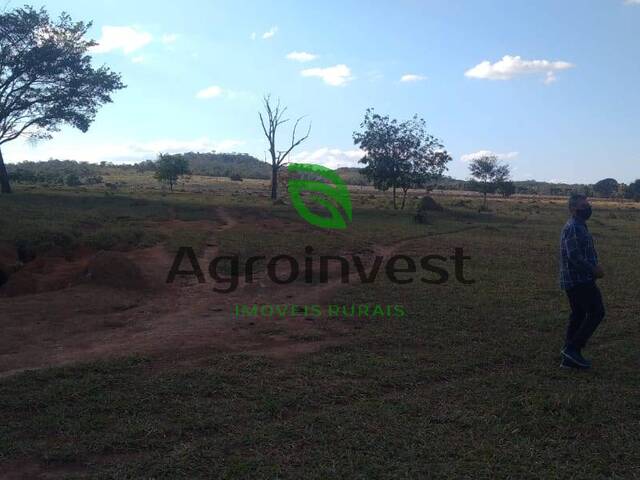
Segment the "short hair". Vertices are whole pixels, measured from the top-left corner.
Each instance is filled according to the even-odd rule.
[[[569,198],[568,205],[568,206],[570,210],[576,208],[578,203],[582,200],[586,200],[587,198],[588,197],[584,194],[580,193],[572,193]]]

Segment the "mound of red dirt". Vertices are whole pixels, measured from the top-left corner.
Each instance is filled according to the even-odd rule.
[[[11,297],[64,289],[80,282],[85,262],[70,262],[62,257],[56,257],[42,256],[27,264],[15,263],[8,266],[4,284],[0,286],[0,295]]]
[[[9,276],[7,282],[2,287],[1,294],[11,297],[23,295],[35,294],[40,290],[39,286],[38,277],[34,274],[28,271],[23,270],[14,273]]]
[[[136,289],[144,288],[146,284],[144,277],[140,268],[124,254],[119,252],[105,251],[100,251],[89,260],[85,273],[86,278],[91,282],[96,284],[115,288]]]

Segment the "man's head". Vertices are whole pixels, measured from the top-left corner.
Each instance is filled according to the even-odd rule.
[[[587,199],[586,195],[578,193],[573,193],[569,198],[568,206],[572,216],[587,221],[590,217],[592,212],[592,208]]]

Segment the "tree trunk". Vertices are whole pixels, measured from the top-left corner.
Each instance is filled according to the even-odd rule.
[[[274,166],[272,166],[272,170],[271,189],[271,198],[274,202],[277,198],[278,182],[278,168]]]
[[[5,166],[1,150],[0,151],[0,192],[4,194],[8,194],[13,193],[9,182],[9,178],[8,173]]]
[[[406,198],[408,190],[409,189],[403,189],[403,195],[402,199],[401,208],[403,210],[405,206]]]
[[[393,189],[393,202],[394,210],[397,210],[396,192],[396,187],[394,184]]]

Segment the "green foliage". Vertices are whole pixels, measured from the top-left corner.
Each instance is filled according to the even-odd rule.
[[[616,179],[611,178],[607,178],[597,182],[593,187],[594,192],[599,196],[607,198],[611,196],[618,191],[619,184]]]
[[[94,68],[88,52],[97,43],[84,37],[92,24],[73,22],[67,14],[61,14],[57,20],[51,20],[44,7],[39,10],[26,6],[0,14],[0,48],[2,60],[0,64],[0,116],[5,127],[0,132],[0,145],[13,140],[24,134],[37,139],[50,138],[64,123],[85,132],[93,121],[100,105],[111,102],[111,94],[124,87],[119,75],[102,66]],[[0,155],[0,180],[3,192],[11,192],[3,161]]]
[[[640,179],[636,179],[633,183],[630,184],[626,187],[624,195],[625,195],[625,198],[632,199],[635,201],[640,201]]]
[[[394,207],[396,205],[396,189],[401,188],[404,193],[402,205],[403,208],[407,189],[421,187],[430,180],[442,175],[451,159],[440,140],[426,132],[426,121],[415,115],[412,119],[403,122],[377,114],[371,108],[366,111],[360,131],[353,134],[354,144],[364,150],[365,156],[359,161],[366,166],[362,170],[362,174],[372,181],[376,188],[385,191],[393,188]]]
[[[69,173],[71,174],[66,175],[64,181],[65,185],[68,186],[78,186],[82,184],[78,175],[74,173]]]
[[[515,193],[516,193],[516,189],[515,184],[511,181],[502,181],[504,182],[500,182],[497,186],[496,191],[505,197],[509,197]]]
[[[89,185],[102,183],[101,167],[97,165],[84,162],[80,162],[65,160],[49,160],[44,162],[33,162],[27,161],[16,164],[9,164],[7,168],[12,180],[18,183],[69,184],[65,181],[69,177],[75,177],[81,182],[74,185],[85,184]]]
[[[495,192],[500,185],[507,182],[510,174],[510,170],[508,165],[499,163],[497,157],[493,156],[485,156],[474,159],[469,166],[470,172],[475,181],[470,184],[473,189],[483,193],[484,199],[484,203],[483,207],[486,211],[487,206],[486,201],[487,194]]]
[[[168,184],[171,191],[180,178],[190,173],[188,163],[188,161],[181,155],[160,154],[160,155],[156,163],[156,172],[154,176],[158,181]]]

